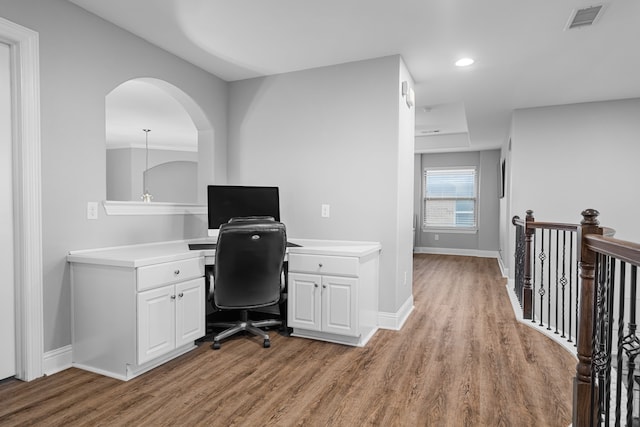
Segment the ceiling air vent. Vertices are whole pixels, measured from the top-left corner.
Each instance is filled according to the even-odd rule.
[[[579,28],[592,25],[599,18],[603,11],[603,5],[598,5],[580,9],[575,9],[572,14],[567,25],[566,29]]]

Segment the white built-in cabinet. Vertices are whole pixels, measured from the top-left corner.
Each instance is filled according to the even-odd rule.
[[[72,252],[68,257],[71,268],[72,298],[72,362],[73,366],[116,378],[128,380],[196,347],[194,341],[205,335],[205,295],[204,258],[200,252],[187,252],[148,258],[139,258],[129,250],[120,250],[119,256],[114,250]],[[146,248],[147,256],[154,254],[152,248]]]
[[[163,242],[70,252],[67,258],[70,268],[72,309],[72,366],[124,380],[128,380],[195,348],[194,341],[205,335],[205,265],[214,264],[215,250],[189,250],[188,242],[209,242],[203,238],[190,241]],[[300,246],[288,249],[289,280],[288,299],[288,324],[295,336],[363,347],[378,329],[378,269],[381,246],[375,242],[359,242],[289,239]]]
[[[328,255],[320,253],[289,253],[288,326],[293,328],[293,336],[316,339],[351,345],[364,346],[377,329],[378,297],[378,267],[379,251],[373,251],[365,255]]]
[[[204,335],[204,321],[205,315],[203,307],[204,293],[204,278],[199,278],[138,293],[137,298],[138,364],[143,364],[187,344],[192,344],[196,340]]]

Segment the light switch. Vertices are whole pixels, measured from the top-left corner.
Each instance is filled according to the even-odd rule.
[[[330,217],[330,205],[328,204],[322,204],[321,209],[321,215],[323,218],[327,218]]]
[[[87,219],[94,220],[98,219],[98,203],[96,202],[88,202],[87,205]]]

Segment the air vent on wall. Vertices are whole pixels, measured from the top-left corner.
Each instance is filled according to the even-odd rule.
[[[567,29],[579,28],[592,25],[601,15],[603,11],[603,5],[598,5],[580,9],[576,9],[573,11],[566,28]]]

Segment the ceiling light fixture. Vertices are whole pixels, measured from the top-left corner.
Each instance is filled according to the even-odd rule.
[[[462,58],[457,61],[456,61],[455,65],[459,67],[464,67],[472,65],[474,62],[474,60],[470,58]]]

